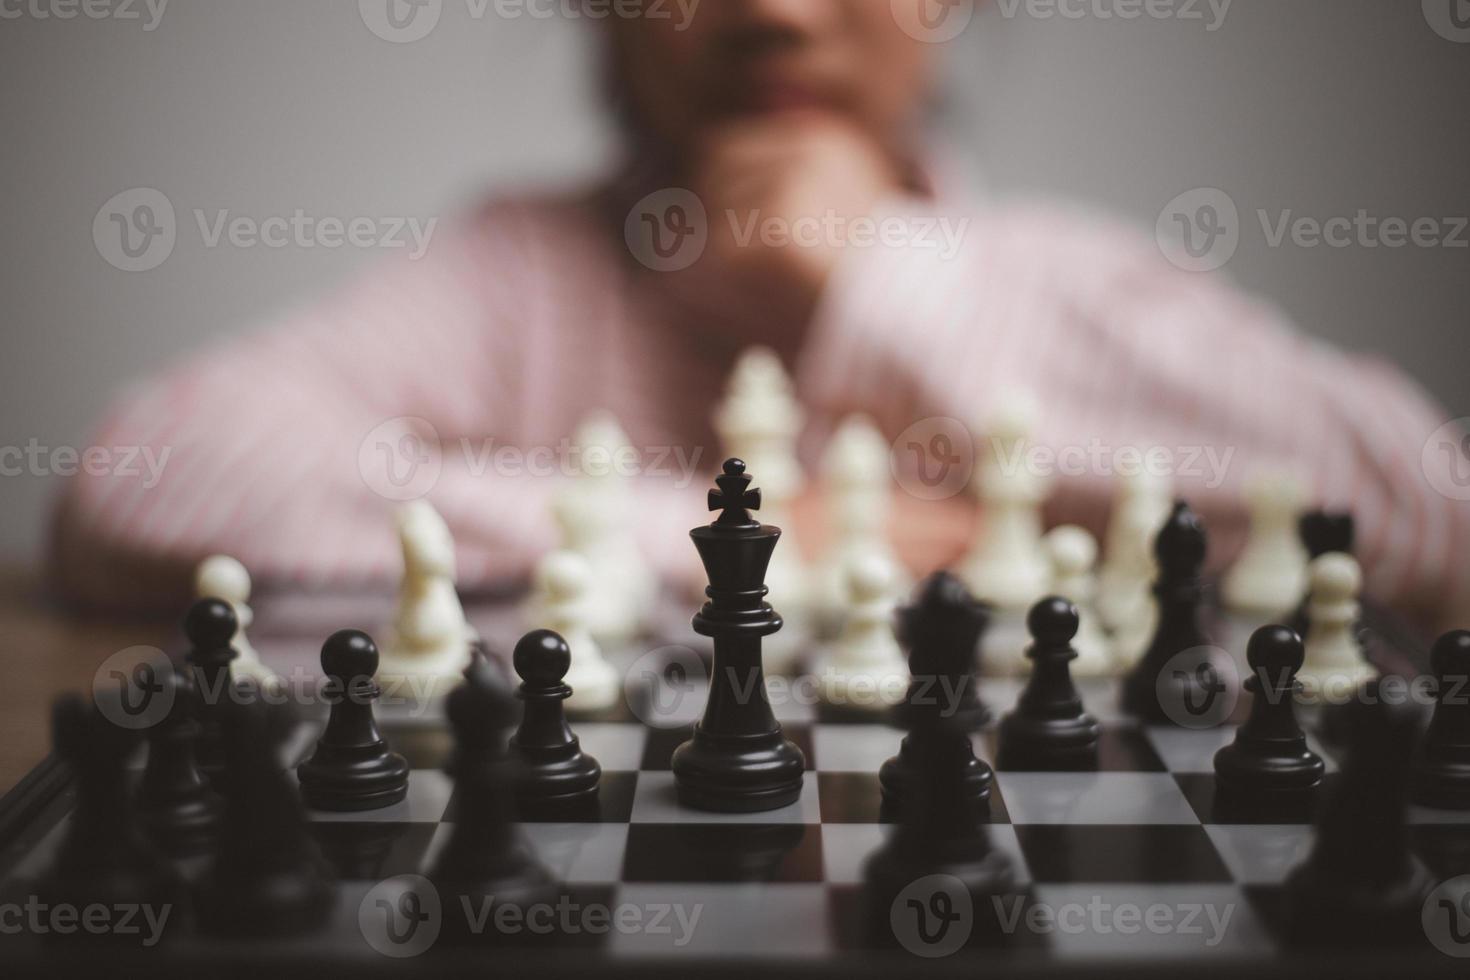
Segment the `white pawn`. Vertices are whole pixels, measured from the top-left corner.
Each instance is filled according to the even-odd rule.
[[[893,591],[896,596],[908,591],[910,583],[901,570],[887,537],[892,491],[889,444],[868,416],[852,415],[843,421],[832,439],[822,462],[832,526],[832,543],[813,576],[813,602],[824,624],[839,624],[850,602],[848,577],[852,561],[874,555],[887,561],[893,570]]]
[[[621,688],[618,672],[605,658],[587,622],[588,604],[593,577],[591,565],[580,555],[564,551],[547,555],[537,567],[535,582],[538,599],[534,606],[539,618],[532,626],[557,632],[567,642],[571,655],[571,666],[563,681],[574,691],[566,703],[569,709],[583,711],[602,711],[617,704]]]
[[[1092,605],[1095,593],[1094,570],[1098,554],[1096,538],[1084,528],[1069,525],[1056,528],[1046,536],[1045,542],[1052,566],[1052,593],[1068,600],[1077,607],[1080,617],[1080,626],[1071,646],[1078,655],[1071,665],[1071,672],[1077,677],[1098,677],[1112,675],[1114,666],[1107,639],[1101,629]]]
[[[386,678],[422,677],[453,682],[469,663],[470,647],[477,637],[468,623],[455,587],[457,573],[454,542],[446,523],[430,503],[421,499],[402,506],[397,519],[404,566],[397,614],[381,650],[379,676]]]
[[[1250,530],[1245,547],[1224,581],[1222,594],[1228,608],[1236,612],[1267,618],[1295,609],[1305,589],[1309,556],[1298,532],[1299,515],[1304,506],[1304,493],[1298,481],[1288,475],[1258,475],[1244,489],[1250,513]]]
[[[960,574],[977,597],[1003,610],[1023,611],[1044,595],[1051,572],[1042,541],[1041,507],[1046,493],[1046,480],[1025,465],[1036,421],[1037,407],[1031,394],[1018,391],[1001,395],[998,410],[983,428],[986,433],[977,486],[982,506],[982,530]]]
[[[846,623],[819,672],[822,697],[830,705],[847,710],[878,713],[902,701],[908,686],[909,672],[904,654],[893,633],[893,619],[896,606],[894,566],[879,554],[849,561],[845,576],[849,605]]]
[[[561,489],[552,503],[553,515],[561,530],[563,548],[583,555],[591,569],[591,581],[586,599],[586,623],[595,635],[608,642],[629,641],[641,631],[657,596],[657,579],[638,546],[635,532],[637,525],[628,477],[618,469],[618,460],[632,452],[628,438],[612,414],[598,411],[583,421],[573,439],[581,451],[584,472]]]
[[[1352,556],[1342,553],[1330,553],[1315,560],[1310,566],[1309,581],[1311,596],[1307,610],[1309,632],[1305,647],[1305,663],[1298,676],[1309,698],[1314,694],[1330,703],[1339,703],[1353,694],[1362,683],[1378,675],[1376,669],[1369,663],[1358,639],[1357,626],[1360,614],[1359,596],[1362,588],[1362,573],[1358,562]]]
[[[768,566],[766,580],[771,602],[787,621],[784,629],[766,639],[763,652],[766,672],[773,674],[790,674],[795,668],[810,629],[811,582],[790,518],[790,507],[803,488],[804,477],[795,449],[803,422],[803,412],[795,397],[793,385],[775,351],[757,346],[742,354],[731,376],[726,396],[715,413],[714,424],[728,457],[743,459],[763,497],[759,515],[761,522],[783,528],[785,533]]]
[[[1106,546],[1098,578],[1096,606],[1103,625],[1110,630],[1124,631],[1147,619],[1152,602],[1151,591],[1157,575],[1154,539],[1168,517],[1173,504],[1174,490],[1172,480],[1140,470],[1120,477],[1106,533]]]
[[[235,679],[250,678],[267,689],[276,690],[282,683],[281,678],[263,663],[247,636],[247,631],[253,622],[253,611],[249,603],[252,590],[251,578],[245,566],[235,558],[224,555],[216,555],[205,559],[197,566],[195,578],[195,593],[197,598],[215,598],[223,600],[232,608],[237,620],[237,628],[230,644],[238,656],[231,662],[232,675]]]

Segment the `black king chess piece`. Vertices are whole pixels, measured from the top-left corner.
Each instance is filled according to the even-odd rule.
[[[995,776],[990,766],[975,757],[969,734],[987,723],[989,712],[976,696],[975,649],[989,621],[988,607],[974,598],[960,579],[943,571],[927,579],[919,588],[913,604],[897,613],[897,636],[909,655],[911,681],[904,700],[893,711],[893,723],[907,731],[897,755],[882,764],[879,775],[885,815],[897,816],[916,795],[935,767],[944,773],[954,797],[973,813],[980,813],[987,803]]]
[[[1215,711],[1228,705],[1227,686],[1232,684],[1233,672],[1222,663],[1226,655],[1213,645],[1201,621],[1205,590],[1202,573],[1207,551],[1207,537],[1204,527],[1187,502],[1178,502],[1154,541],[1159,573],[1153,592],[1157,600],[1159,621],[1146,653],[1124,681],[1122,703],[1124,710],[1150,724],[1192,726],[1196,722],[1205,724]]]
[[[373,678],[380,662],[377,647],[368,635],[356,630],[341,630],[327,639],[321,651],[321,667],[328,680],[322,694],[331,707],[329,720],[311,758],[297,767],[304,802],[314,809],[330,811],[362,811],[380,809],[402,801],[407,794],[410,767],[402,756],[391,752],[376,726],[372,705],[381,693]]]
[[[1310,749],[1295,716],[1295,698],[1302,687],[1295,677],[1305,661],[1302,639],[1287,627],[1272,625],[1257,630],[1249,640],[1247,656],[1251,674],[1243,686],[1253,696],[1249,716],[1231,744],[1219,750],[1214,759],[1218,802],[1224,810],[1259,808],[1263,804],[1308,807],[1325,774],[1325,763]]]
[[[1014,711],[1004,717],[1000,725],[997,763],[1001,768],[1040,771],[1081,771],[1097,767],[1100,732],[1099,722],[1086,713],[1071,676],[1070,663],[1078,656],[1071,644],[1081,624],[1077,607],[1064,598],[1050,597],[1036,604],[1028,615],[1027,626],[1033,642],[1027,654],[1033,664],[1032,673]]]
[[[516,695],[525,705],[520,725],[509,744],[521,764],[516,775],[516,798],[521,814],[534,817],[597,811],[601,767],[595,758],[583,752],[565,718],[564,703],[574,692],[564,681],[572,660],[566,639],[553,631],[539,630],[527,634],[514,646],[513,665],[522,682]]]
[[[1470,631],[1454,631],[1444,635],[1435,643],[1432,653],[1432,666],[1437,684],[1437,702],[1433,716],[1415,760],[1413,775],[1413,798],[1416,803],[1434,808],[1454,810],[1470,810]]]
[[[709,510],[722,512],[714,523],[690,531],[708,577],[707,602],[692,620],[695,632],[713,639],[714,653],[708,703],[691,739],[678,747],[671,758],[679,799],[686,807],[717,812],[759,812],[792,805],[800,797],[805,760],[801,751],[786,738],[767,701],[761,654],[762,638],[781,629],[782,619],[767,601],[764,577],[782,530],[756,521],[749,512],[760,508],[760,498],[742,460],[729,459],[708,498]]]

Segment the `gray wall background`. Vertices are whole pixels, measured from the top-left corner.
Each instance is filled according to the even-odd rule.
[[[0,446],[81,446],[95,417],[122,386],[207,340],[252,326],[380,256],[371,249],[207,248],[192,221],[195,207],[261,218],[303,209],[320,217],[445,215],[488,188],[574,179],[597,172],[610,156],[611,133],[596,96],[595,30],[586,23],[473,15],[468,0],[446,0],[438,29],[416,44],[389,44],[368,31],[353,0],[171,0],[153,32],[142,0],[139,20],[36,17],[73,0],[4,0],[0,22],[0,181],[5,197],[0,256],[4,356],[0,360]],[[1313,216],[1445,217],[1470,214],[1470,47],[1435,33],[1424,10],[1457,0],[1235,0],[1216,31],[1199,20],[1046,17],[994,0],[946,50],[952,94],[946,113],[951,132],[993,188],[1065,194],[1152,227],[1164,205],[1184,190],[1212,186],[1226,190],[1241,208],[1244,238],[1226,273],[1281,304],[1305,329],[1353,349],[1383,351],[1424,381],[1456,416],[1470,414],[1466,329],[1470,324],[1470,249],[1270,248],[1255,217],[1257,209]],[[92,240],[93,218],[110,196],[141,185],[163,191],[179,210],[179,242],[170,260],[151,272],[125,274],[102,260]],[[37,557],[54,476],[0,477],[0,559]]]

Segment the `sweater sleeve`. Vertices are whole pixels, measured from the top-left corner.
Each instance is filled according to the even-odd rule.
[[[928,417],[951,417],[969,425],[983,450],[983,421],[1007,388],[1029,388],[1042,407],[1036,442],[1050,451],[1043,461],[1056,493],[1048,517],[1100,526],[1119,470],[1134,463],[1133,450],[1160,446],[1178,487],[1211,520],[1216,568],[1235,557],[1247,523],[1240,486],[1256,470],[1287,470],[1301,478],[1316,505],[1351,509],[1359,523],[1359,550],[1369,593],[1414,615],[1447,623],[1470,614],[1470,579],[1457,556],[1470,544],[1470,504],[1445,490],[1424,449],[1451,418],[1405,375],[1375,357],[1350,355],[1296,332],[1276,310],[1243,294],[1222,277],[1178,271],[1149,240],[1123,228],[1042,207],[1016,205],[971,213],[945,212],[930,204],[896,200],[886,211],[911,232],[908,240],[849,252],[829,286],[800,367],[805,394],[835,414],[877,406],[891,436]],[[959,243],[949,251],[942,246],[945,226]]]

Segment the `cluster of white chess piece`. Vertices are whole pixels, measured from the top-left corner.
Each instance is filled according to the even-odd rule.
[[[1098,541],[1080,526],[1043,527],[1047,480],[1021,464],[1036,427],[1036,402],[1024,393],[1004,395],[982,429],[986,436],[974,482],[985,519],[958,571],[977,596],[1014,619],[1046,594],[1074,601],[1082,615],[1073,672],[1082,677],[1122,674],[1142,656],[1156,625],[1154,536],[1173,506],[1173,481],[1141,469],[1119,479],[1100,566]],[[788,626],[766,642],[766,667],[770,673],[790,673],[818,636],[829,637],[817,662],[804,665],[818,675],[821,694],[834,704],[882,708],[901,696],[909,671],[892,630],[893,611],[912,583],[890,546],[889,524],[894,482],[889,444],[872,420],[857,414],[845,420],[831,438],[822,465],[833,542],[818,562],[807,564],[797,540],[776,550],[766,582]],[[528,627],[556,629],[567,641],[574,661],[566,680],[575,692],[570,707],[583,710],[610,708],[621,695],[621,675],[604,654],[604,647],[625,645],[644,630],[660,584],[635,541],[636,505],[628,478],[610,468],[568,481],[552,502],[562,544],[538,564],[525,614]],[[1229,608],[1262,619],[1287,613],[1309,593],[1310,636],[1303,682],[1353,686],[1372,671],[1359,649],[1356,627],[1362,574],[1352,556],[1330,553],[1309,566],[1296,526],[1304,495],[1292,480],[1277,476],[1255,480],[1246,491],[1253,519],[1248,543],[1223,584]],[[462,669],[475,636],[456,592],[455,546],[446,523],[427,501],[404,505],[398,523],[404,570],[397,613],[383,637],[382,672],[453,680]],[[789,513],[804,479],[796,448],[804,417],[790,380],[774,352],[756,348],[742,356],[714,420],[726,455],[744,459],[762,488],[762,521],[790,528]],[[231,602],[238,616],[236,675],[277,683],[244,635],[251,622],[249,576],[238,560],[216,555],[198,567],[197,591]],[[630,443],[614,417],[598,412],[578,427],[575,443],[617,459]],[[981,668],[991,676],[1017,676],[1028,671],[1024,642],[987,645]]]

